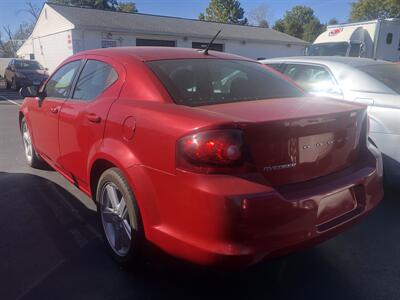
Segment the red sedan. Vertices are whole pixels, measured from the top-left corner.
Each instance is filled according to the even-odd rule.
[[[39,167],[45,161],[96,202],[102,230],[107,247],[118,262],[126,264],[138,259],[144,245],[149,243],[174,256],[205,265],[240,267],[322,241],[340,232],[373,209],[383,197],[381,156],[378,150],[368,142],[368,124],[366,108],[355,104],[305,96],[301,90],[276,72],[252,60],[227,54],[186,49],[136,47],[86,51],[70,57],[57,69],[40,90],[26,88],[21,91],[26,98],[21,108],[19,117],[27,161],[32,167]]]

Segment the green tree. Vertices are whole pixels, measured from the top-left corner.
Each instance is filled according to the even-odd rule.
[[[135,13],[138,12],[137,7],[136,9],[136,4],[133,2],[119,2],[117,6],[117,10],[119,11],[126,12],[131,12]]]
[[[376,19],[381,18],[394,18],[400,16],[400,0],[359,0],[352,4],[350,19],[352,21],[364,21]]]
[[[312,8],[305,6],[295,6],[291,10],[286,12],[283,18],[278,20],[275,24],[273,28],[276,30],[283,32],[298,38],[311,42],[321,33],[325,30],[325,25],[321,24],[320,20],[315,16]]]
[[[249,21],[244,16],[244,11],[239,1],[235,0],[211,0],[208,7],[206,8],[206,12],[199,15],[199,20],[211,21],[218,22],[234,24],[247,25]]]
[[[129,12],[137,12],[136,4],[133,2],[120,2],[116,0],[50,0],[50,3],[60,4],[74,6],[83,7],[87,7],[106,10],[120,11]]]

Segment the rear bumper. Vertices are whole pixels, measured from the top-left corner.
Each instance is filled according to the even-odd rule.
[[[244,178],[218,175],[203,175],[180,172],[175,176],[148,169],[152,182],[158,182],[154,202],[143,204],[140,195],[138,195],[139,206],[152,206],[150,215],[148,207],[144,208],[146,236],[151,242],[172,255],[200,264],[233,268],[246,266],[264,259],[285,254],[300,248],[316,244],[341,232],[373,209],[383,197],[382,180],[382,159],[374,147],[372,160],[338,173],[304,183],[275,189],[267,185],[256,175]],[[131,176],[135,176],[136,168],[130,168]]]

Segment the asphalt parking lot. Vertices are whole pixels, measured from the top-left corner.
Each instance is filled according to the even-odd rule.
[[[308,299],[400,299],[400,198],[395,190],[386,190],[385,199],[371,215],[345,233],[318,246],[288,256],[263,263],[241,272],[225,273],[195,268],[185,264],[177,264],[149,259],[145,268],[138,270],[124,270],[117,266],[108,255],[103,247],[96,223],[95,207],[91,201],[54,171],[41,171],[30,169],[25,165],[18,127],[18,105],[21,101],[16,93],[0,89],[0,299],[121,299],[186,298]]]

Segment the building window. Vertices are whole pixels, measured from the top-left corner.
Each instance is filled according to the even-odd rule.
[[[386,43],[388,44],[392,44],[393,37],[393,33],[389,33],[387,34]]]
[[[117,41],[113,40],[102,40],[101,42],[101,46],[102,48],[117,47]]]
[[[167,40],[163,40],[145,39],[136,39],[136,46],[153,46],[172,47],[176,47],[176,41]]]
[[[206,41],[205,43],[199,42],[192,42],[192,48],[197,49],[205,49],[208,45],[208,43]],[[212,50],[222,52],[224,51],[224,45],[222,44],[215,43],[211,45],[210,50]]]

